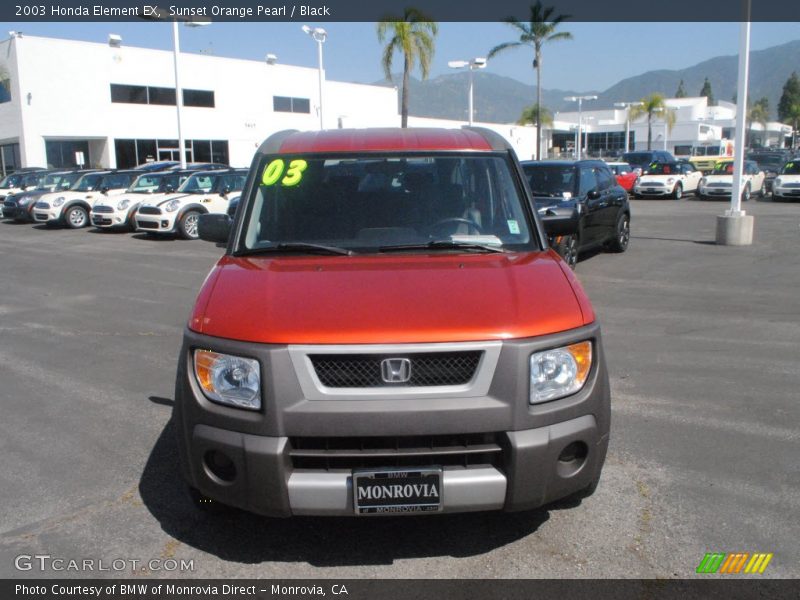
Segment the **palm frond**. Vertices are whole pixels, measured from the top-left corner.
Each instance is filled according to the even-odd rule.
[[[500,53],[511,48],[514,48],[527,45],[519,41],[513,42],[506,42],[498,45],[491,49],[487,55],[487,59],[491,59]]]

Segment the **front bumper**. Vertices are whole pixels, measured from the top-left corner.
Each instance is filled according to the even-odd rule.
[[[33,213],[33,220],[36,222],[57,222],[61,217],[61,208],[53,208],[46,210],[34,208]]]
[[[390,437],[398,439],[481,434],[495,440],[500,450],[488,460],[462,464],[443,463],[443,512],[492,510],[519,511],[538,507],[590,487],[599,478],[609,441],[610,393],[599,328],[596,324],[573,331],[544,337],[503,342],[491,382],[481,394],[435,398],[374,399],[343,395],[312,399],[290,356],[291,347],[238,342],[205,336],[187,330],[179,362],[174,415],[182,471],[188,484],[217,501],[263,515],[286,517],[296,515],[354,515],[352,492],[352,467],[303,463],[301,447],[305,440],[375,440]],[[192,372],[191,353],[197,347],[257,358],[262,368],[262,411],[246,411],[211,403],[201,394]],[[592,371],[583,389],[570,397],[532,406],[528,402],[528,362],[531,352],[592,338],[595,355]],[[219,452],[234,466],[222,479],[210,461]],[[583,456],[571,461],[559,460],[564,449],[576,444],[586,449]],[[388,458],[385,467],[395,467]]]
[[[661,197],[673,194],[673,188],[653,186],[653,187],[644,185],[645,186],[635,186],[633,191],[636,196],[647,197]]]
[[[96,227],[105,228],[125,227],[130,221],[130,215],[137,207],[130,208],[123,210],[114,209],[113,212],[98,212],[93,209],[90,214],[90,220],[92,225]]]
[[[174,232],[176,217],[176,213],[164,213],[160,215],[137,214],[135,218],[136,226],[136,230],[142,232],[169,233]]]
[[[773,197],[784,199],[800,200],[800,188],[786,188],[780,187],[772,190]]]

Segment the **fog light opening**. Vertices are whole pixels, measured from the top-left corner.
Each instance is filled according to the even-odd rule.
[[[577,441],[569,444],[562,450],[558,458],[557,469],[558,474],[562,477],[570,477],[580,471],[586,461],[588,454],[588,448],[587,444],[581,441]]]
[[[216,450],[209,450],[204,455],[204,462],[207,472],[215,478],[225,483],[230,483],[234,481],[236,477],[237,471],[235,466],[228,456],[221,452]]]

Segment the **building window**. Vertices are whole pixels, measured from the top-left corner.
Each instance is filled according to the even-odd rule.
[[[111,84],[111,96],[112,102],[117,103],[147,104],[147,88],[143,86],[139,86],[115,84]]]
[[[215,108],[215,95],[213,91],[183,89],[183,102],[186,107],[202,107]]]
[[[51,168],[69,168],[81,166],[87,166],[91,164],[89,150],[89,142],[84,140],[82,141],[46,141],[45,143],[47,166]],[[80,166],[77,162],[76,155],[79,152],[83,154],[84,164]]]
[[[143,86],[119,84],[111,84],[111,99],[112,103],[144,104],[168,106],[175,106],[176,102],[175,88],[148,86]],[[213,91],[183,89],[183,95],[184,105],[188,107],[215,107],[215,95]]]
[[[310,100],[306,98],[298,98],[274,96],[273,99],[273,110],[276,112],[286,112],[310,114]]]
[[[148,104],[155,105],[175,106],[176,104],[175,88],[152,87],[148,87]]]
[[[0,171],[3,177],[12,172],[20,168],[21,164],[20,159],[19,143],[13,143],[11,144],[0,145]]]
[[[11,83],[10,79],[6,78],[7,79],[0,79],[0,103],[5,103],[11,101],[11,96],[10,91]]]
[[[179,161],[180,157],[177,140],[116,139],[115,144],[115,149],[117,168],[131,168],[148,162],[159,161]],[[185,156],[187,163],[208,162],[215,162],[228,165],[229,159],[228,140],[185,140]]]

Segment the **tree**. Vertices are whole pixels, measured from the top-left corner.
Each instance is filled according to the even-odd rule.
[[[800,126],[800,102],[799,102],[789,106],[784,114],[784,118],[782,120],[791,124],[793,128],[792,137],[792,148],[796,147],[797,133]]]
[[[524,108],[517,122],[518,125],[536,124],[537,115],[539,115],[542,124],[552,126],[553,122],[553,116],[550,110],[546,107],[542,106],[540,110],[538,103]]]
[[[377,24],[377,34],[380,44],[386,42],[383,52],[382,64],[386,78],[392,80],[391,68],[395,52],[402,52],[404,60],[403,75],[401,98],[401,127],[406,128],[408,123],[409,101],[409,77],[418,62],[423,81],[428,76],[435,46],[434,40],[438,32],[438,25],[416,8],[405,8],[402,18],[387,16]]]
[[[683,98],[687,97],[687,94],[684,88],[684,82],[681,78],[679,85],[676,92],[675,93],[674,97],[677,98]]]
[[[4,101],[10,98],[10,76],[6,67],[4,64],[0,64],[0,100]]]
[[[791,76],[787,80],[784,85],[781,97],[778,106],[778,117],[783,122],[791,122],[792,107],[800,104],[800,78],[796,72],[792,72]]]
[[[714,106],[715,102],[713,93],[709,79],[706,77],[703,85],[699,95],[702,97],[707,97],[709,106]]]
[[[769,117],[769,101],[768,97],[762,97],[748,108],[746,116],[748,124],[746,131],[751,132],[753,123],[758,123],[762,125],[763,131],[761,142],[762,146],[766,140],[766,128]]]
[[[641,99],[642,105],[632,106],[630,110],[630,120],[634,121],[642,117],[647,117],[648,131],[647,146],[647,150],[651,150],[652,142],[652,123],[654,119],[660,118],[666,122],[667,126],[670,131],[674,125],[676,119],[675,112],[667,107],[664,97],[658,93],[654,93]]]
[[[518,40],[500,44],[492,48],[487,55],[489,59],[509,49],[528,46],[534,50],[534,56],[533,67],[536,71],[537,100],[533,106],[537,108],[536,115],[536,134],[535,138],[536,158],[540,157],[542,113],[541,87],[542,47],[549,42],[573,39],[571,33],[563,31],[556,31],[559,25],[570,17],[566,15],[554,15],[554,7],[543,7],[541,0],[537,0],[530,8],[530,18],[528,22],[522,22],[514,17],[510,17],[505,21],[518,33]]]

